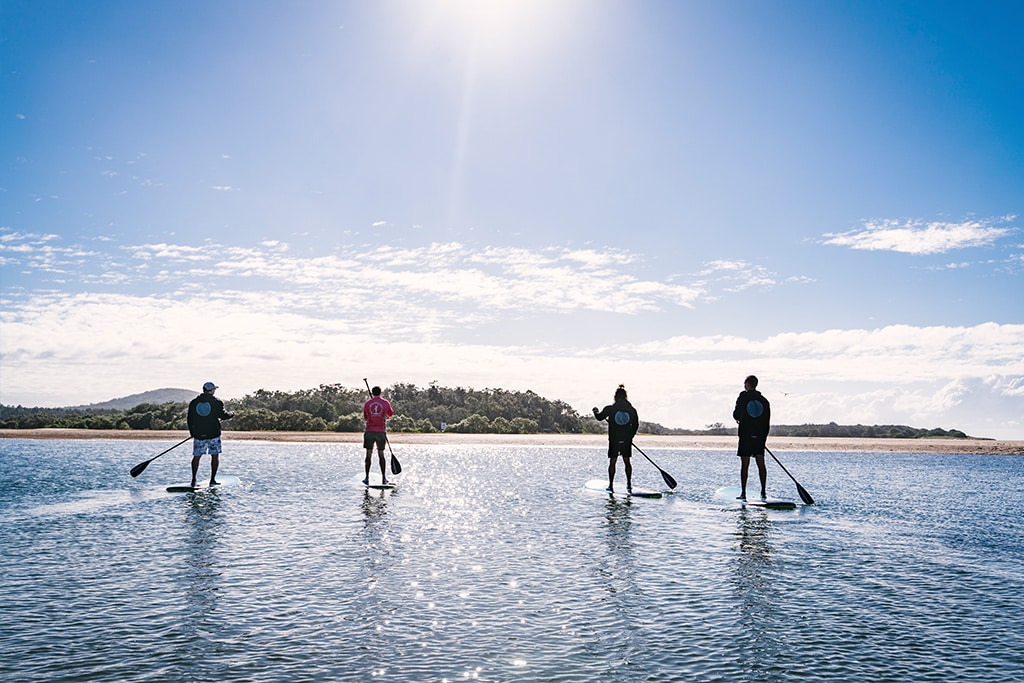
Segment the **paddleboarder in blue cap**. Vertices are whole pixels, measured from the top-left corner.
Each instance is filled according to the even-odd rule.
[[[187,415],[187,423],[190,434],[193,438],[193,457],[191,463],[191,486],[195,488],[198,469],[202,455],[209,453],[211,458],[211,472],[209,485],[216,485],[216,475],[219,465],[219,456],[221,452],[221,419],[230,419],[235,415],[226,411],[222,402],[214,396],[217,386],[212,382],[207,381],[203,386],[203,392],[189,403]]]

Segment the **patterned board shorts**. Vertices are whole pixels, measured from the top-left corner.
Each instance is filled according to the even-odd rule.
[[[193,448],[193,456],[198,457],[205,454],[216,455],[220,454],[222,449],[221,442],[221,437],[216,437],[211,439],[194,439]]]

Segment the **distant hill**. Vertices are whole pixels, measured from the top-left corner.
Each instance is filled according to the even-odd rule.
[[[198,395],[198,391],[175,388],[161,388],[93,404],[66,407],[65,410],[99,411],[104,410],[128,410],[144,403],[159,405],[166,403],[174,403],[187,402]]]

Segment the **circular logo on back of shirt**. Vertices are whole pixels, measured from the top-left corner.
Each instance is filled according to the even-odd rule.
[[[764,406],[760,401],[752,400],[747,403],[746,411],[748,415],[754,418],[760,417],[764,411]]]
[[[196,413],[200,416],[205,417],[210,415],[212,411],[212,407],[210,403],[206,402],[201,402],[196,405]]]
[[[369,408],[369,412],[371,416],[377,417],[383,415],[383,406],[378,403],[373,403]]]
[[[617,411],[614,416],[615,423],[618,425],[623,426],[629,425],[631,421],[631,417],[629,413],[625,411]]]

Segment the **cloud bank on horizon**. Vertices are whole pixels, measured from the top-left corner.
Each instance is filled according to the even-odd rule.
[[[1024,50],[1011,36],[1006,14],[1024,14],[1013,3],[904,3],[897,8],[784,2],[780,5],[603,3],[479,3],[389,1],[242,12],[232,3],[205,3],[177,13],[152,5],[86,12],[72,2],[5,4],[0,143],[0,403],[51,406],[91,403],[163,386],[197,386],[212,377],[230,398],[261,389],[297,390],[325,383],[398,382],[532,390],[586,411],[624,381],[643,418],[679,428],[727,423],[744,375],[756,373],[780,423],[830,422],[958,428],[978,436],[1024,439],[1024,232],[1018,215],[1024,192],[1024,83],[1018,69]]]

